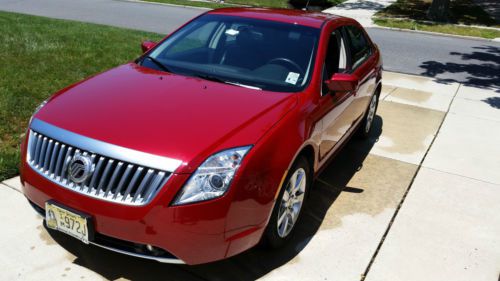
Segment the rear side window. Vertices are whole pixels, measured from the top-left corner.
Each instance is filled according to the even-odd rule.
[[[351,55],[352,63],[352,69],[354,69],[360,65],[368,58],[371,53],[371,48],[365,35],[360,29],[354,26],[346,26],[345,29],[347,35],[349,39],[349,47]]]

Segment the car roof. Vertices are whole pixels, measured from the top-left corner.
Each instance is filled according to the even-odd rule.
[[[318,28],[319,28],[327,21],[344,18],[340,16],[336,15],[319,12],[307,11],[295,9],[258,8],[223,8],[210,11],[208,14],[216,14],[242,17],[260,19],[295,24]]]

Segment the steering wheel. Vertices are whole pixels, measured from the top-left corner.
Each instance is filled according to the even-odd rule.
[[[287,63],[287,64],[292,66],[296,70],[298,70],[299,74],[304,74],[305,72],[298,64],[291,60],[287,58],[281,57],[277,58],[274,58],[267,62],[267,64],[271,64],[277,62],[283,62]]]

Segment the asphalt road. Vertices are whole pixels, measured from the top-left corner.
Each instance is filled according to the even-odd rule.
[[[443,83],[458,82],[483,87],[489,87],[500,88],[500,43],[483,40],[475,40],[415,33],[395,31],[385,29],[369,28],[368,32],[380,47],[383,55],[385,70],[434,77]],[[186,21],[205,11],[204,9],[177,7],[162,5],[112,0],[0,0],[0,10],[16,12],[36,15],[104,24],[167,34]]]
[[[435,77],[442,83],[457,82],[480,87],[492,87],[500,91],[500,43],[483,40],[475,40],[459,38],[389,30],[385,29],[371,28],[367,30],[372,38],[379,46],[382,51],[385,69],[391,71]]]
[[[30,14],[55,18],[82,21],[129,28],[160,33],[167,33],[172,31],[181,24],[198,15],[206,11],[206,9],[178,7],[154,4],[131,2],[116,0],[6,0],[0,0],[0,10]]]

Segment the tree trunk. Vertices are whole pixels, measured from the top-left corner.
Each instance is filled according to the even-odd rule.
[[[433,20],[438,21],[447,21],[448,17],[448,12],[449,8],[450,0],[433,0],[430,7],[428,11],[428,17]]]

